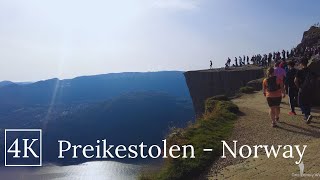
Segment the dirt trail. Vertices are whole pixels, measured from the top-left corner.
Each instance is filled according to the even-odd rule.
[[[314,117],[311,124],[307,124],[303,121],[303,117],[300,110],[296,110],[298,116],[289,116],[288,113],[289,112],[288,97],[286,97],[281,105],[280,123],[278,123],[279,128],[272,128],[268,113],[268,107],[265,99],[261,91],[253,94],[243,96],[232,101],[238,105],[242,113],[237,121],[231,138],[229,139],[228,144],[232,146],[232,140],[238,140],[238,148],[242,145],[246,144],[251,146],[256,145],[308,145],[303,158],[305,176],[314,175],[319,175],[318,177],[313,177],[320,179],[320,112],[319,108],[312,110]],[[229,153],[226,159],[220,159],[213,165],[207,179],[272,179],[273,176],[276,179],[292,179],[299,178],[295,175],[300,175],[299,167],[294,162],[299,159],[297,154],[293,154],[296,159],[284,159],[282,156],[283,150],[281,150],[278,158],[272,157],[268,159],[265,155],[261,155],[256,160],[251,157],[247,159],[233,158]],[[263,153],[262,149],[259,153]]]

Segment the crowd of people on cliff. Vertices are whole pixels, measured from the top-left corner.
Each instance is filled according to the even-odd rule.
[[[294,108],[299,106],[304,117],[305,122],[309,124],[312,120],[311,109],[317,82],[320,78],[313,73],[311,71],[308,66],[309,59],[313,56],[318,55],[320,56],[320,45],[311,47],[298,47],[294,48],[289,51],[284,50],[276,52],[261,55],[261,54],[254,55],[250,58],[244,55],[243,57],[239,56],[234,58],[234,64],[230,65],[232,60],[229,57],[225,65],[226,69],[230,67],[240,67],[251,64],[262,67],[268,67],[267,72],[267,77],[264,79],[262,84],[263,88],[263,93],[266,98],[268,105],[270,108],[269,113],[271,121],[272,127],[277,127],[277,123],[279,122],[280,108],[280,104],[283,98],[288,94],[289,98],[290,110],[289,115],[297,115]],[[299,59],[299,61],[295,60]]]
[[[299,106],[304,117],[305,123],[310,123],[312,119],[311,111],[312,103],[315,94],[316,84],[320,78],[313,73],[311,71],[308,66],[309,57],[304,56],[298,63],[300,67],[296,69],[297,65],[295,61],[290,61],[284,64],[285,61],[281,62],[276,62],[273,67],[269,67],[267,71],[267,77],[264,79],[262,84],[263,88],[263,93],[266,98],[268,104],[270,108],[269,114],[272,123],[272,127],[277,127],[277,122],[279,122],[280,104],[283,97],[284,99],[287,93],[289,97],[290,110],[289,115],[296,115],[295,108],[297,106]]]
[[[269,67],[273,64],[271,63],[274,62],[284,61],[290,58],[297,57],[305,57],[309,58],[314,55],[319,54],[320,54],[320,46],[315,46],[317,47],[307,47],[303,48],[303,47],[298,48],[294,48],[289,51],[284,50],[266,54],[261,55],[261,54],[254,55],[249,58],[249,56],[244,55],[243,57],[239,56],[234,58],[234,63],[232,64],[231,65],[232,61],[229,56],[226,63],[225,62],[225,67],[226,69],[230,67],[241,67],[246,65],[250,65],[250,64],[262,67]]]

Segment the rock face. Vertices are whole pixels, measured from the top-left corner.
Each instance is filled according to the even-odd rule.
[[[311,25],[310,29],[304,32],[303,37],[300,44],[297,46],[298,48],[311,47],[315,47],[320,46],[320,27],[312,26]],[[309,60],[309,65],[308,65],[312,72],[316,74],[319,78],[320,76],[320,56],[319,54],[314,56]],[[320,80],[319,80],[316,85],[315,94],[314,93],[315,97],[312,99],[314,100],[313,103],[315,106],[319,106],[320,104],[320,93],[317,92],[320,92]]]
[[[311,26],[309,30],[304,32],[303,35],[303,37],[301,43],[297,46],[298,48],[303,47],[310,47],[320,45],[320,28],[315,26]]]
[[[320,76],[320,55],[315,55],[317,56],[312,57],[309,61],[308,68],[309,66],[310,70],[318,76]]]
[[[213,96],[225,94],[223,95],[233,95],[238,91],[240,87],[245,86],[249,81],[261,78],[264,76],[264,72],[262,68],[251,66],[245,66],[247,67],[242,67],[227,69],[229,70],[221,69],[202,70],[196,71],[189,71],[184,73],[189,90],[193,103],[196,114],[198,116],[202,115],[204,111],[204,104],[206,99]]]

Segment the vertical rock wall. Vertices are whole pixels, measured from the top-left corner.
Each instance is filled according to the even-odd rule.
[[[229,70],[219,69],[206,70],[196,71],[189,71],[184,73],[185,77],[189,90],[191,96],[193,101],[193,105],[196,112],[197,116],[201,115],[204,111],[204,103],[207,98],[217,95],[232,95],[239,90],[240,87],[245,86],[247,82],[256,79],[264,77],[264,72],[262,68],[254,67],[244,67],[242,68],[233,68]]]

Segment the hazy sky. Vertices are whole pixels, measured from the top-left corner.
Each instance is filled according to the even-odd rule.
[[[71,78],[76,76],[117,72],[176,70],[191,70],[208,68],[211,58],[215,67],[223,66],[227,57],[249,55],[283,49],[289,49],[299,43],[302,37],[302,33],[315,23],[320,21],[320,0],[267,0],[263,1],[253,0],[148,0],[85,0],[0,0],[0,80],[25,81],[33,81],[55,77],[62,78]]]

